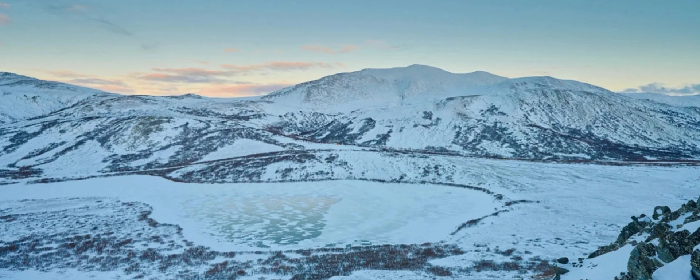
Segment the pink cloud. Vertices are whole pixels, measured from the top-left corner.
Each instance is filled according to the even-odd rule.
[[[289,86],[292,84],[280,83],[273,84],[257,84],[217,85],[212,86],[201,89],[200,92],[205,95],[216,97],[232,97],[251,96],[255,96],[264,94],[269,93]]]
[[[1,3],[0,1],[0,8],[4,8],[6,9],[10,8],[10,4],[5,3]]]
[[[138,79],[151,81],[175,83],[210,83],[214,84],[233,83],[238,84],[242,82],[231,81],[221,78],[232,76],[237,73],[233,71],[211,70],[200,68],[153,68],[153,70],[161,73],[152,73],[142,74],[140,73],[132,74],[132,76]]]
[[[138,79],[152,81],[160,82],[177,83],[199,83],[212,84],[235,83],[240,83],[242,82],[231,81],[213,76],[186,75],[175,74],[153,73],[135,77]]]
[[[4,14],[0,14],[0,25],[6,25],[10,23],[11,23],[11,21],[10,17]]]
[[[324,46],[320,45],[306,45],[301,47],[302,51],[303,50],[320,53],[335,54],[344,53],[348,53],[358,49],[358,47],[353,45],[346,45],[341,48],[342,49],[335,50],[329,47]]]
[[[223,68],[245,72],[248,71],[258,71],[263,70],[282,71],[303,70],[307,70],[313,68],[332,68],[335,66],[329,63],[313,62],[269,62],[264,64],[242,65],[226,64],[222,64],[221,67]]]
[[[37,70],[39,71],[47,73],[54,77],[57,77],[60,82],[84,86],[110,92],[123,93],[133,93],[134,91],[127,83],[122,80],[105,78],[92,75],[89,75],[67,70],[57,70],[53,71],[49,70]]]
[[[154,71],[167,73],[171,73],[183,75],[203,76],[218,75],[227,75],[232,74],[226,71],[214,70],[209,70],[201,68],[153,68]]]
[[[225,48],[224,51],[226,53],[238,52],[241,50],[234,48]]]

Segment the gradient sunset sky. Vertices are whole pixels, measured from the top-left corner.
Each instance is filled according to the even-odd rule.
[[[198,1],[172,0],[0,0],[0,70],[44,79],[61,81],[121,93],[167,95],[191,92],[211,96],[234,96],[263,94],[285,86],[319,78],[331,74],[370,68],[380,68],[424,64],[459,73],[481,70],[508,77],[535,76],[546,75],[591,83],[616,91],[628,89],[684,94],[700,92],[700,0],[633,1],[629,0],[512,0],[508,1],[432,0],[202,0]]]

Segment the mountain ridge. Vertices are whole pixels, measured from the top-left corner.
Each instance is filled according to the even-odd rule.
[[[404,100],[416,97],[431,97],[435,98],[459,95],[461,91],[480,86],[488,85],[507,80],[507,78],[481,71],[459,74],[448,72],[442,69],[423,65],[414,64],[410,66],[380,69],[365,69],[353,72],[339,73],[279,90],[261,97],[264,100],[278,101],[295,106],[324,106],[339,109],[336,105],[347,103],[358,103],[359,107],[367,106],[369,102],[374,105],[391,104],[401,104]],[[334,94],[327,93],[335,90]]]
[[[615,162],[693,162],[700,159],[700,108],[675,106],[623,96],[593,85],[547,77],[497,78],[478,85],[470,75],[450,74],[444,79],[426,79],[405,83],[409,78],[388,80],[395,72],[381,78],[357,72],[333,75],[282,90],[275,94],[256,98],[218,99],[190,95],[162,97],[154,96],[107,94],[93,90],[79,91],[0,85],[0,170],[0,180],[63,178],[76,173],[91,176],[129,172],[193,174],[197,170],[219,170],[233,161],[252,167],[234,172],[247,180],[263,180],[267,174],[277,174],[276,180],[287,178],[336,178],[335,172],[350,172],[352,164],[361,164],[358,154],[382,156],[397,153],[415,156],[440,155],[543,161],[606,163]],[[312,162],[336,167],[313,172],[306,168]],[[233,175],[218,173],[206,175],[207,180],[221,181]],[[426,70],[443,75],[443,70],[413,66],[421,71]],[[337,96],[349,96],[338,103]]]

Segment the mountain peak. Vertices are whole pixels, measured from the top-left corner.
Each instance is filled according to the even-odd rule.
[[[0,85],[4,85],[14,83],[20,81],[28,81],[33,80],[31,81],[36,81],[37,79],[30,77],[17,74],[9,72],[0,72]]]
[[[5,87],[12,88],[14,92],[25,91],[34,94],[39,94],[56,93],[65,94],[69,92],[92,94],[106,94],[107,92],[100,90],[65,83],[61,82],[44,80],[8,72],[0,72],[0,86]]]
[[[606,89],[586,83],[573,80],[567,80],[559,79],[549,76],[534,76],[530,77],[513,78],[499,84],[505,86],[512,88],[517,88],[521,89],[526,88],[544,88],[562,90],[572,90],[592,92],[611,92]]]
[[[453,73],[437,67],[419,64],[413,64],[405,67],[383,68],[369,68],[356,72],[352,72],[348,74],[354,73],[375,76],[375,77],[390,80],[411,80],[415,81],[420,80],[439,80],[466,79],[471,80],[476,84],[490,84],[506,80],[507,78],[483,71],[477,71],[469,73]]]
[[[0,78],[4,78],[11,77],[19,76],[24,77],[24,76],[14,73],[10,72],[6,72],[0,71]]]
[[[176,99],[181,99],[179,100],[186,99],[203,99],[204,97],[194,93],[185,93],[187,94],[178,95],[166,96],[167,98]]]
[[[303,106],[308,105],[324,107],[336,107],[341,106],[345,108],[369,106],[382,106],[392,104],[403,104],[407,102],[423,102],[420,100],[462,95],[475,87],[495,84],[509,79],[482,71],[461,74],[453,73],[435,67],[417,64],[409,65],[411,66],[377,69],[365,69],[354,72],[343,73],[327,76],[317,80],[304,83],[271,93],[263,98],[294,106]]]

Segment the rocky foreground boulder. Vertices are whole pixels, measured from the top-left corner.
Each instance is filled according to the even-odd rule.
[[[694,250],[691,256],[691,268],[692,266],[691,272],[692,276],[697,280],[700,279],[700,250],[696,249],[697,250]]]
[[[697,201],[691,200],[684,204],[679,209],[672,211],[668,206],[656,206],[651,218],[643,214],[637,217],[633,216],[632,221],[624,227],[614,243],[602,247],[590,254],[588,258],[594,258],[613,251],[628,245],[635,246],[630,254],[627,266],[628,271],[615,278],[617,280],[652,280],[653,273],[658,269],[682,256],[691,255],[692,274],[695,279],[700,280],[700,197]]]

